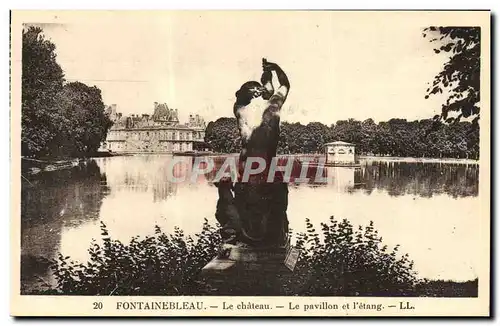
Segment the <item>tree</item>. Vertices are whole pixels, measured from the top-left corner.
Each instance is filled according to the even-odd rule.
[[[86,156],[96,152],[100,146],[101,142],[105,140],[107,132],[112,123],[109,118],[105,113],[105,106],[103,102],[100,89],[95,86],[91,87],[79,82],[74,82],[64,85],[63,89],[58,95],[58,100],[59,110],[69,123],[65,126],[61,126],[61,131],[57,140],[57,148],[51,152],[58,151],[58,155],[75,156]]]
[[[64,75],[62,69],[56,60],[55,45],[44,37],[42,29],[37,27],[30,27],[23,31],[22,72],[22,155],[30,157],[63,157],[86,156],[96,152],[101,143],[105,138],[111,122],[105,114],[100,90],[96,86],[91,87],[79,82],[75,82],[64,85]]]
[[[323,145],[326,143],[331,141],[333,136],[332,136],[329,127],[319,122],[312,122],[305,126],[306,133],[304,135],[304,144],[306,153],[317,153],[323,151]]]
[[[307,134],[306,127],[298,122],[290,124],[291,123],[283,123],[280,130],[281,138],[283,138],[282,142],[278,144],[281,146],[285,145],[288,153],[292,154],[297,153],[307,153],[305,147],[306,138]]]
[[[358,152],[363,153],[378,153],[377,144],[375,140],[375,136],[378,131],[378,127],[375,123],[373,119],[370,118],[363,121],[361,125],[361,130],[363,137],[361,142],[359,146]]]
[[[435,53],[445,52],[449,54],[449,59],[444,65],[442,71],[435,76],[432,86],[427,89],[426,99],[432,94],[443,93],[443,89],[447,89],[450,94],[445,104],[442,105],[442,114],[434,118],[440,118],[448,122],[458,121],[462,118],[474,117],[473,123],[476,125],[479,118],[480,107],[477,105],[480,100],[480,27],[429,27],[424,29],[423,38],[430,34],[439,34],[430,40],[430,42],[438,42],[439,46],[434,49]],[[449,116],[450,111],[459,114],[455,117]]]
[[[205,134],[205,141],[213,150],[217,152],[228,153],[237,153],[240,151],[240,147],[239,134],[236,119],[234,118],[229,118],[223,117],[218,119],[214,122],[210,122],[207,126]]]
[[[333,131],[333,139],[353,143],[357,145],[361,144],[361,139],[362,141],[363,135],[361,129],[361,122],[357,120],[350,118],[352,119],[336,121],[337,122]]]
[[[56,61],[55,45],[51,42],[45,39],[41,28],[35,27],[29,27],[23,31],[22,40],[23,45],[22,50],[22,115],[21,150],[23,156],[34,156],[47,154],[48,149],[48,145],[56,136],[58,132],[58,126],[65,122],[57,108],[56,102],[57,94],[62,90],[64,79],[63,70]]]

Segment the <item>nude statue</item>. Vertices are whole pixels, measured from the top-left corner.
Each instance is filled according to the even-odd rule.
[[[239,174],[238,181],[234,184],[226,179],[217,183],[219,198],[217,205],[216,218],[222,226],[221,235],[225,243],[265,247],[285,245],[288,237],[288,222],[286,212],[288,201],[288,189],[281,174],[277,173],[274,178],[274,182],[267,182],[268,172],[271,161],[276,156],[280,130],[280,112],[290,90],[290,84],[287,76],[280,66],[262,58],[262,70],[261,83],[252,80],[244,83],[236,93],[236,99],[233,109],[238,125],[242,147],[239,157]],[[247,161],[254,156],[263,159],[266,164],[265,172],[252,176],[247,180],[241,180]],[[273,84],[273,74],[275,74],[279,84],[276,90]]]

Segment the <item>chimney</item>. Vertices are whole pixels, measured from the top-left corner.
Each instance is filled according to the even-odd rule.
[[[154,102],[154,108],[156,109],[158,106],[158,102]]]

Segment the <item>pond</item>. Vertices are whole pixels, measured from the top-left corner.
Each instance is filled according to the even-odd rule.
[[[338,219],[347,219],[355,225],[366,225],[372,220],[387,246],[401,245],[400,251],[410,255],[420,276],[432,279],[457,280],[470,280],[476,278],[481,264],[478,259],[480,230],[479,216],[480,206],[478,192],[479,164],[467,162],[429,162],[389,161],[382,159],[362,159],[358,168],[340,167],[328,167],[324,173],[327,181],[319,183],[313,182],[290,186],[288,216],[291,228],[296,232],[305,231],[305,219],[309,218],[314,225],[327,221],[331,215]],[[58,252],[81,261],[87,260],[87,250],[92,239],[100,239],[100,220],[106,224],[112,237],[127,242],[131,237],[152,234],[156,224],[168,232],[179,226],[187,235],[199,232],[205,217],[211,223],[216,224],[214,216],[218,190],[206,178],[201,177],[195,182],[172,183],[168,177],[169,162],[174,158],[169,155],[136,155],[92,159],[85,167],[42,175],[22,183],[21,255],[22,290],[26,291],[42,282],[51,282],[51,277],[40,257],[55,258]],[[186,164],[175,166],[183,169],[192,164],[194,158],[182,157]]]

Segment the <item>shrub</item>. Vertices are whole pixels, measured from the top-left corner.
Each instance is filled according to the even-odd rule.
[[[220,238],[216,229],[205,220],[202,231],[196,235],[196,240],[189,236],[185,237],[182,230],[176,228],[174,234],[166,235],[159,227],[155,226],[155,234],[141,240],[137,237],[132,238],[129,244],[125,245],[119,241],[110,239],[105,225],[101,221],[102,238],[103,242],[101,246],[94,241],[89,249],[90,259],[86,265],[70,261],[70,257],[63,257],[60,253],[57,261],[53,267],[58,289],[62,294],[87,295],[190,295],[199,293],[201,284],[197,280],[197,276],[202,267],[208,263],[215,255]]]
[[[408,254],[398,255],[399,245],[391,250],[383,243],[372,221],[368,226],[356,228],[346,219],[339,222],[331,216],[329,223],[321,223],[322,238],[308,219],[306,221],[306,233],[298,233],[296,245],[302,252],[302,257],[297,266],[298,270],[307,271],[301,278],[305,284],[301,284],[300,295],[325,296],[333,295],[342,296],[399,296],[414,295],[414,290],[418,280],[417,275],[413,268],[413,262],[409,260]]]
[[[57,283],[57,293],[69,295],[191,295],[204,294],[205,286],[199,277],[199,272],[211,259],[215,257],[220,238],[217,228],[212,226],[205,220],[202,231],[193,238],[185,235],[177,227],[173,235],[167,235],[157,226],[154,235],[141,239],[135,237],[126,245],[110,238],[105,225],[101,224],[102,236],[102,246],[94,241],[89,249],[90,259],[86,264],[71,261],[69,257],[59,256],[53,267]],[[307,231],[296,235],[296,247],[302,252],[293,274],[283,280],[288,294],[308,296],[396,296],[413,295],[418,279],[408,255],[398,255],[398,246],[389,251],[371,222],[368,226],[356,229],[346,220],[338,221],[331,217],[329,223],[322,223],[322,238],[310,222],[306,220]],[[46,293],[54,293],[54,289]]]
[[[416,287],[416,292],[420,294],[424,294],[429,297],[478,297],[478,277],[473,280],[460,282],[448,280],[431,280],[425,279],[420,282]]]

